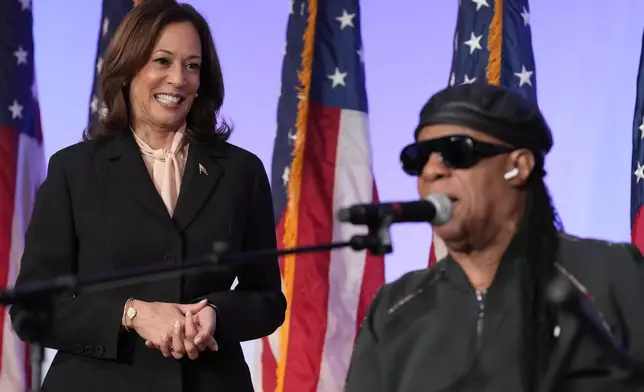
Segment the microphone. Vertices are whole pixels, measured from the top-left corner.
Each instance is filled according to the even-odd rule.
[[[343,222],[348,222],[357,225],[372,225],[382,221],[384,217],[390,217],[391,223],[404,222],[428,222],[435,226],[439,226],[446,223],[451,219],[452,211],[452,204],[447,195],[439,193],[431,194],[424,200],[409,202],[375,203],[369,204],[359,204],[339,210],[338,215],[339,220]]]

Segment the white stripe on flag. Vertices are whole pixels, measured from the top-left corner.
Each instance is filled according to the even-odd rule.
[[[329,275],[329,289],[327,322],[320,373],[317,388],[317,392],[335,392],[343,390],[354,344],[357,326],[357,310],[359,302],[364,269],[367,255],[365,251],[357,252],[346,248],[331,252]],[[373,191],[373,180],[371,170],[371,155],[367,115],[359,111],[342,109],[340,116],[335,169],[333,210],[335,215],[338,209],[357,203],[368,203],[372,201]],[[354,235],[367,233],[366,227],[342,223],[334,219],[332,241],[345,241]]]
[[[275,358],[275,362],[278,363],[280,358],[280,334],[283,326],[280,326],[275,332],[268,336],[268,346],[264,347],[261,339],[254,340],[247,345],[249,351],[253,352],[254,360],[249,365],[253,385],[255,392],[275,392],[273,391],[264,391],[263,379],[264,379],[262,358],[264,354],[264,350],[268,350],[267,354],[271,355]],[[282,279],[282,292],[284,292],[284,285]],[[271,376],[273,377],[277,377],[277,373]]]
[[[436,262],[438,262],[442,259],[447,256],[448,252],[445,244],[443,240],[434,232],[433,235],[433,245],[434,253],[436,258]]]
[[[263,392],[262,351],[262,343],[261,339],[257,339],[247,343],[248,350],[252,350],[253,356],[252,354],[253,360],[251,363],[248,363],[248,358],[246,358],[247,363],[251,374],[251,378],[253,386],[255,392]]]

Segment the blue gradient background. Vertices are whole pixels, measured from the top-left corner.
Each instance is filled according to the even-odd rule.
[[[644,2],[640,0],[599,1],[575,0],[532,0],[531,18],[539,102],[555,134],[555,146],[547,161],[548,183],[567,231],[577,235],[624,241],[629,239],[629,220],[631,133],[644,14]],[[410,141],[419,109],[430,95],[448,84],[458,1],[454,0],[407,0],[399,2],[372,0],[362,2],[362,21],[372,146],[375,174],[382,200],[417,199],[415,181],[402,173],[397,162],[400,149]],[[231,142],[258,154],[270,171],[289,0],[232,0],[188,0],[209,20],[222,61],[226,87],[226,98],[222,113],[237,125]],[[34,5],[36,68],[47,159],[56,151],[78,141],[86,124],[100,18],[101,0],[36,0]],[[407,271],[426,266],[431,232],[427,225],[409,224],[393,228],[394,253],[387,258],[387,280],[391,281]],[[244,346],[249,364],[255,362],[255,346],[247,342]]]

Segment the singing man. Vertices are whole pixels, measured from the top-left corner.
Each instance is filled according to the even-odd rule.
[[[394,282],[384,285],[375,297],[359,333],[346,385],[346,391],[394,392],[483,391],[533,392],[537,390],[554,358],[562,353],[560,342],[568,341],[574,325],[583,325],[585,319],[574,317],[549,301],[546,290],[553,278],[564,276],[580,292],[586,292],[593,311],[609,325],[612,338],[625,349],[634,362],[644,363],[644,268],[641,255],[634,246],[579,238],[565,234],[545,184],[545,158],[553,145],[552,134],[538,107],[520,96],[501,87],[477,83],[447,88],[434,95],[422,109],[414,143],[404,149],[401,156],[404,172],[418,177],[418,191],[422,199],[433,193],[444,193],[452,200],[453,213],[450,222],[433,228],[448,248],[448,255],[431,268],[408,273]],[[609,353],[585,333],[574,350],[569,366],[565,366],[558,391],[644,391],[644,383],[630,370],[616,372]]]

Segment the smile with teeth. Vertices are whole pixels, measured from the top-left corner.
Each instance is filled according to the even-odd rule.
[[[157,101],[165,105],[176,105],[180,103],[184,100],[184,97],[178,95],[160,94],[155,94],[154,96]]]

